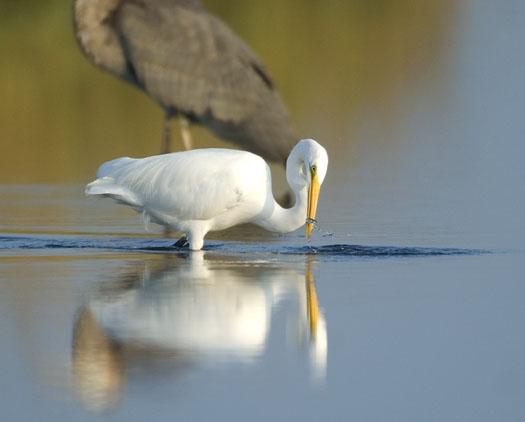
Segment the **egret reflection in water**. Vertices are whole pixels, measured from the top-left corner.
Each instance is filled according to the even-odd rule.
[[[288,327],[302,346],[308,338],[308,351],[312,377],[316,382],[323,381],[326,373],[327,347],[326,322],[318,304],[310,261],[306,263],[305,274],[293,268],[254,262],[217,263],[204,259],[204,252],[196,252],[184,257],[168,257],[160,266],[146,265],[127,274],[116,283],[104,284],[93,292],[79,311],[73,328],[72,359],[73,380],[80,399],[91,409],[100,410],[112,407],[117,403],[128,380],[138,369],[157,376],[179,376],[183,371],[227,365],[254,365],[266,352],[273,312],[283,303],[294,302],[300,306],[291,306],[297,323]]]

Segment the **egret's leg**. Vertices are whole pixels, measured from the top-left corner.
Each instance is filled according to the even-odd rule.
[[[181,248],[185,247],[189,245],[188,239],[185,234],[172,246],[176,247]]]
[[[170,152],[171,148],[171,118],[173,117],[173,113],[166,111],[163,124],[161,139],[161,154],[165,154]]]
[[[189,120],[182,115],[179,116],[179,121],[181,133],[184,149],[187,151],[192,149],[192,139],[190,129],[190,124]]]
[[[194,235],[190,237],[189,242],[189,249],[193,251],[197,251],[202,249],[204,242],[204,236],[196,236]]]
[[[204,223],[195,223],[188,233],[189,248],[194,251],[202,249],[204,242],[204,237],[207,233],[209,229],[207,224],[203,222]]]

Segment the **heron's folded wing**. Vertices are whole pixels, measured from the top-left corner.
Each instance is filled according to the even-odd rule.
[[[116,16],[115,27],[119,32],[129,63],[134,69],[137,79],[151,96],[165,106],[174,108],[191,115],[200,116],[208,112],[222,120],[239,121],[250,112],[263,97],[273,90],[273,84],[263,65],[246,44],[223,23],[204,8],[195,5],[163,0],[124,1]]]

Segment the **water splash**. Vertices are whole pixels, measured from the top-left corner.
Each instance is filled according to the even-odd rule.
[[[309,246],[286,248],[280,253],[289,254],[301,254],[343,256],[385,257],[402,256],[431,256],[454,255],[472,255],[488,253],[488,251],[477,249],[449,248],[423,247],[399,246],[375,246],[344,244],[332,244],[334,245]]]

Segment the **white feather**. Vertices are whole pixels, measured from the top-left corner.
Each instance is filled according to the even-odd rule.
[[[143,213],[144,221],[152,221],[187,233],[191,249],[201,249],[204,235],[211,230],[219,230],[247,222],[253,222],[271,230],[283,232],[294,230],[304,224],[306,211],[306,181],[297,167],[312,160],[321,148],[321,157],[327,157],[325,149],[312,140],[303,140],[291,152],[287,172],[296,196],[296,205],[291,210],[284,210],[274,200],[271,189],[271,175],[269,167],[262,158],[249,152],[224,149],[201,149],[136,159],[125,157],[106,162],[98,170],[96,180],[86,186],[86,195],[110,197]],[[323,179],[326,170],[321,168]]]

